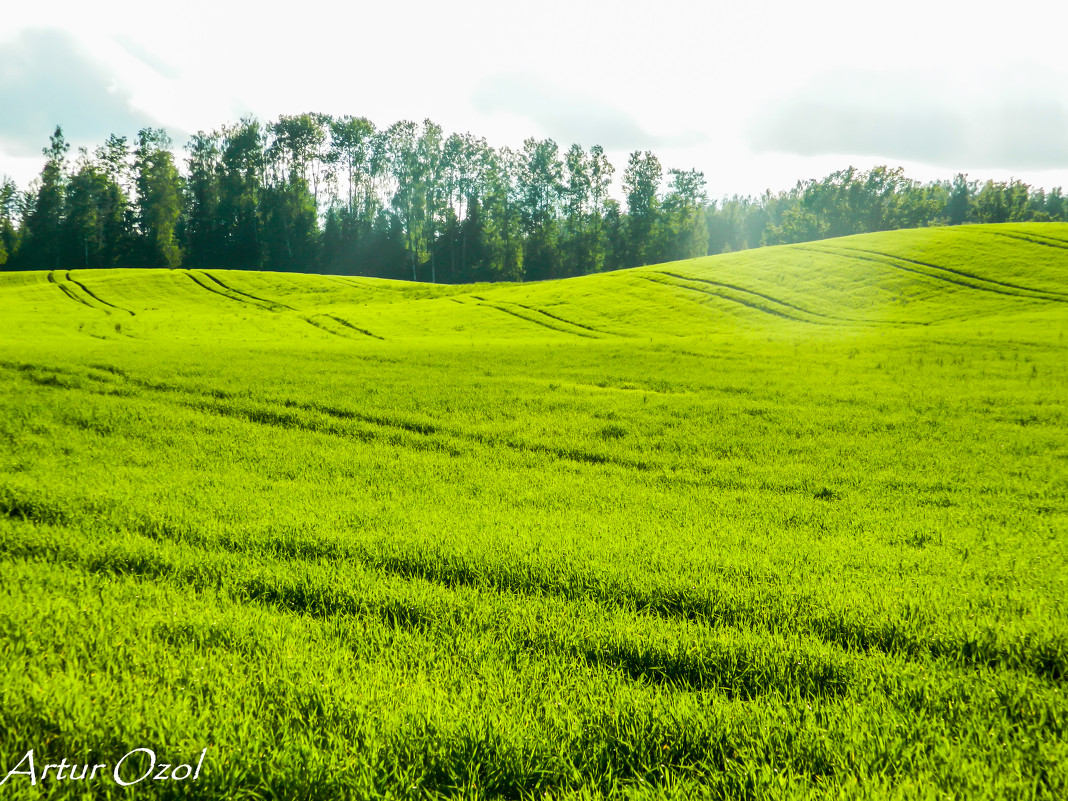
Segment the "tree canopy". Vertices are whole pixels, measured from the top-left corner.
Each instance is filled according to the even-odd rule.
[[[652,151],[631,152],[619,181],[620,197],[612,197],[616,171],[600,146],[560,145],[552,139],[527,138],[521,149],[495,148],[472,134],[448,133],[432,121],[399,121],[382,129],[366,118],[306,113],[263,123],[253,117],[191,136],[180,159],[164,131],[146,127],[132,142],[115,134],[91,153],[82,148],[72,162],[62,129],[58,125],[43,152],[46,161],[39,178],[24,192],[8,179],[0,181],[0,267],[19,269],[94,267],[208,267],[333,273],[448,282],[548,279],[755,247],[897,228],[989,222],[1067,219],[1068,208],[1061,190],[1034,189],[1019,181],[981,183],[964,176],[923,184],[906,177],[901,169],[878,165],[865,173],[852,167],[775,194],[710,200],[703,172],[665,167]]]

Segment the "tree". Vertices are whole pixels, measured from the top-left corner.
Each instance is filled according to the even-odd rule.
[[[268,179],[260,197],[261,234],[263,264],[267,269],[285,271],[308,270],[318,259],[318,185],[321,178],[328,120],[322,115],[302,114],[295,116],[283,116],[268,127],[273,139],[266,152]]]
[[[224,261],[225,239],[221,217],[222,197],[221,176],[223,171],[219,134],[200,131],[190,139],[186,147],[189,154],[186,163],[188,168],[187,221],[185,242],[186,260],[189,266],[206,267],[218,265]]]
[[[280,271],[307,271],[313,267],[317,259],[318,231],[317,213],[313,195],[304,178],[292,173],[289,177],[266,188],[261,197],[261,213],[263,221],[263,235],[262,240],[265,269]]]
[[[86,149],[81,149],[77,171],[69,179],[66,189],[66,200],[67,214],[64,223],[64,250],[63,261],[67,266],[96,267],[111,266],[105,264],[106,234],[103,215],[106,208],[106,196],[108,189],[108,177],[101,168],[90,159]]]
[[[1008,186],[1003,182],[995,182],[988,179],[976,197],[975,205],[977,221],[988,223],[1002,223],[1010,220],[1012,210],[1010,204]]]
[[[14,180],[5,176],[0,183],[0,254],[0,265],[6,264],[8,260],[16,257],[19,248],[20,234],[17,222],[22,214],[23,199]]]
[[[431,269],[431,283],[437,283],[437,270],[435,252],[435,243],[439,230],[445,226],[445,208],[446,194],[444,190],[443,159],[443,130],[440,126],[428,119],[424,123],[416,148],[416,178],[417,190],[420,194],[419,207],[423,215],[420,225],[423,237],[422,250],[428,256]]]
[[[469,257],[479,263],[484,253],[479,247],[485,230],[482,202],[487,190],[487,171],[491,150],[484,139],[477,139],[469,133],[451,135],[445,140],[442,150],[442,189],[444,197],[443,250],[450,266],[450,280],[459,281],[469,274]]]
[[[411,267],[412,280],[417,281],[418,248],[422,233],[419,226],[423,211],[419,208],[422,198],[417,183],[419,169],[417,152],[418,130],[416,124],[410,121],[399,121],[387,130],[389,154],[388,160],[390,173],[395,183],[395,190],[391,204],[405,237],[405,245]]]
[[[271,164],[276,169],[275,184],[287,180],[293,185],[298,177],[311,189],[317,209],[319,202],[319,185],[322,177],[321,168],[323,161],[328,158],[324,152],[329,119],[323,115],[306,113],[294,116],[282,115],[269,129],[274,138],[267,156]]]
[[[526,237],[523,261],[526,277],[535,280],[557,277],[561,272],[558,245],[558,215],[562,190],[563,166],[560,160],[558,146],[552,139],[539,140],[531,138],[524,142],[521,166],[518,175],[518,189],[522,204],[521,211]]]
[[[102,265],[107,267],[134,266],[136,212],[130,199],[133,189],[130,148],[126,138],[111,134],[102,147],[97,148],[94,154],[98,170],[105,176],[105,186],[98,212],[103,238]]]
[[[693,258],[708,254],[708,233],[704,210],[707,204],[704,174],[696,170],[684,171],[672,168],[669,172],[671,178],[669,188],[662,205],[659,250],[656,257],[659,262]]]
[[[524,156],[508,148],[502,148],[497,152],[487,147],[483,153],[485,182],[484,198],[480,209],[481,261],[476,261],[472,277],[481,280],[521,280],[524,275],[523,220],[523,206],[519,191],[518,175],[523,169]]]
[[[910,180],[895,199],[895,212],[892,228],[911,228],[947,223],[945,212],[949,199],[949,190],[944,182],[939,182],[923,185]]]
[[[371,174],[375,127],[367,118],[346,116],[330,122],[331,142],[326,161],[344,171],[347,209],[358,216],[369,217],[371,212],[371,197],[372,191]]]
[[[863,206],[856,210],[857,220],[854,230],[867,232],[888,230],[901,227],[901,218],[904,207],[902,202],[916,187],[915,182],[905,178],[903,169],[879,166],[858,177],[858,184],[862,187],[862,191],[857,193],[862,200]]]
[[[566,180],[563,190],[565,216],[561,248],[563,259],[563,273],[570,275],[579,275],[591,272],[595,270],[593,217],[591,210],[593,176],[591,158],[581,146],[574,144],[565,155]]]
[[[606,221],[609,208],[609,202],[613,202],[610,196],[610,188],[615,169],[608,159],[600,145],[594,145],[590,151],[589,166],[590,188],[590,198],[592,210],[591,233],[593,241],[591,257],[591,271],[596,272],[605,270],[609,262],[609,255],[611,248]]]
[[[655,252],[653,236],[658,220],[660,205],[657,193],[662,176],[662,168],[656,156],[651,152],[634,151],[630,155],[623,179],[623,186],[627,207],[626,232],[628,265],[633,266],[648,264]]]
[[[163,129],[144,128],[139,133],[135,158],[138,222],[143,263],[151,267],[178,268],[182,262],[176,230],[183,206],[182,183],[170,151],[171,141]]]
[[[57,126],[51,137],[49,146],[42,151],[46,159],[36,191],[31,190],[32,197],[29,201],[25,223],[25,240],[19,254],[19,264],[33,268],[59,268],[62,254],[62,232],[65,215],[65,194],[67,178],[66,157],[70,147],[64,138],[61,127]]]
[[[243,118],[237,125],[225,127],[222,131],[219,220],[224,249],[223,266],[240,269],[259,269],[263,262],[259,209],[264,180],[264,140],[260,123],[253,118]]]
[[[1055,187],[1046,196],[1045,210],[1051,220],[1056,221],[1064,221],[1068,220],[1068,207],[1061,187]]]
[[[950,225],[960,225],[971,221],[974,207],[973,199],[976,192],[976,186],[975,182],[969,182],[965,174],[957,174],[953,180],[945,210],[946,217]]]

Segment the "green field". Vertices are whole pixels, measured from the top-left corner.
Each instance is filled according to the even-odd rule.
[[[11,776],[0,797],[405,798],[1068,798],[1068,224],[1026,224],[903,231],[751,251],[540,284],[442,286],[299,274],[148,270],[0,273],[0,767],[4,776],[32,747],[38,762],[113,763],[133,748],[152,748],[164,762],[188,762],[209,748],[197,782],[31,781]]]

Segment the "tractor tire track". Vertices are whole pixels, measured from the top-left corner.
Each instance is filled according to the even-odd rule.
[[[340,333],[339,333],[329,328],[323,324],[315,321],[313,317],[302,317],[301,319],[318,329],[333,336],[349,340],[354,338]]]
[[[79,297],[65,285],[57,281],[54,275],[55,271],[49,271],[47,278],[48,282],[56,286],[70,299],[76,302],[98,311],[104,311],[107,315],[107,311],[94,306],[84,299]]]
[[[48,274],[48,281],[53,284],[59,287],[62,293],[72,300],[83,305],[87,305],[90,309],[110,315],[111,313],[106,309],[102,309],[81,297],[71,288],[65,284],[56,280],[56,270],[50,270]],[[63,281],[69,281],[85,290],[85,294],[105,305],[111,305],[111,303],[106,303],[98,298],[82,285],[70,278],[70,274],[68,271]]]
[[[1030,287],[987,278],[960,270],[941,266],[917,260],[874,251],[864,250],[857,248],[842,247],[844,249],[871,254],[893,260],[902,261],[935,270],[947,272],[972,280],[1036,294],[1056,294],[1068,296],[1068,293]]]
[[[545,316],[557,321],[598,334],[607,335],[617,335],[583,324],[574,322],[545,311],[539,308],[525,305],[526,304],[515,303],[514,305]]]
[[[80,282],[72,278],[71,272],[69,270],[65,276],[67,280],[75,284],[80,288],[88,295],[100,303],[120,311],[126,312],[132,316],[136,316],[134,311],[116,305],[109,302],[105,301]]]
[[[259,297],[243,291],[235,289],[227,285],[211,274],[205,271],[200,271],[203,275],[224,289],[230,292],[267,305],[271,310],[275,310],[279,308],[293,311],[297,310],[293,307],[289,306],[280,302],[265,298]]]
[[[202,271],[203,275],[222,288],[224,292],[206,284],[188,270],[185,274],[201,287],[209,291],[237,302],[256,307],[274,313],[279,313],[283,310],[299,311],[293,307],[234,289],[208,273]],[[342,319],[331,315],[325,315],[300,316],[299,319],[317,329],[341,338],[350,339],[352,338],[332,330],[323,324],[315,321],[313,317],[318,316],[325,317],[345,327],[363,335],[384,341],[384,338],[353,325]]]
[[[806,319],[750,301],[730,296],[724,293],[701,289],[672,281],[664,281],[649,276],[641,275],[640,278],[662,286],[682,289],[708,297],[714,297],[734,303],[762,312],[788,320],[817,325],[834,325],[834,323]]]
[[[370,332],[355,326],[342,319],[331,315],[321,314],[300,318],[310,324],[332,335],[351,340],[361,338],[338,332],[319,322],[315,318],[325,318],[354,332],[361,335],[383,340],[383,338]]]
[[[561,333],[588,338],[598,339],[599,337],[589,333],[583,333],[576,331],[570,331],[529,317],[509,309],[486,302],[484,302],[479,305],[497,310],[533,324]]]
[[[871,321],[826,314],[813,311],[759,292],[734,285],[703,278],[691,277],[665,271],[658,271],[663,275],[686,281],[705,283],[714,286],[718,286],[738,292],[755,296],[762,299],[797,311],[808,315],[836,321],[860,324],[871,324]],[[925,325],[914,321],[893,321],[892,324],[916,325]],[[892,321],[883,321],[884,324]]]
[[[331,315],[323,315],[336,322],[341,325],[346,327],[366,336],[385,341],[385,338],[362,328],[356,326],[344,319]]]
[[[70,369],[48,368],[82,382],[82,389],[99,394],[113,394],[125,383],[160,395],[162,401],[199,412],[292,431],[301,431],[369,442],[376,441],[420,451],[437,451],[453,457],[471,456],[471,444],[491,448],[499,448],[519,454],[542,454],[556,459],[595,466],[611,466],[642,471],[661,469],[659,463],[576,447],[568,447],[507,437],[496,437],[454,428],[447,428],[431,423],[345,409],[322,404],[282,400],[248,404],[224,391],[198,391],[194,389],[143,380],[110,370],[105,371],[122,381],[105,380]],[[66,387],[49,378],[41,379],[35,375],[40,368],[30,364],[0,362],[0,367],[24,372],[27,380],[41,385]],[[86,379],[103,385],[98,388],[85,384]],[[359,423],[369,427],[353,427],[351,423]]]
[[[262,309],[266,307],[258,303],[253,303],[218,290],[208,285],[198,278],[191,271],[185,271],[182,273],[196,284],[210,293],[223,297],[232,301]]]
[[[1050,295],[1063,294],[985,278],[959,270],[893,255],[851,247],[823,248],[810,246],[809,249],[847,258],[855,258],[874,262],[898,269],[912,272],[967,287],[1009,296],[1058,302],[1068,302],[1068,297],[1051,297]],[[903,262],[934,271],[933,273],[903,266],[894,262]],[[965,280],[955,280],[947,275],[938,274],[947,273]],[[994,287],[1005,287],[1000,289]]]
[[[361,285],[352,278],[344,276],[327,275],[322,277],[329,278],[351,288],[358,288],[363,289],[367,287]]]
[[[983,231],[989,235],[1003,237],[1036,245],[1068,250],[1068,241],[1058,239],[1037,234],[1019,234],[1000,231]]]

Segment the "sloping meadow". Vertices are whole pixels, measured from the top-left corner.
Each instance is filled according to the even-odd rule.
[[[1068,225],[1042,224],[896,232],[742,253],[542,284],[443,287],[343,277],[215,271],[0,272],[0,756],[0,797],[410,798],[657,797],[690,798],[1062,798],[1068,796],[1068,432]],[[148,757],[138,752],[116,776],[115,763],[135,749],[151,749],[159,764],[195,766],[124,787]],[[63,761],[107,766],[84,780],[40,770]],[[32,748],[37,784],[24,771]]]

